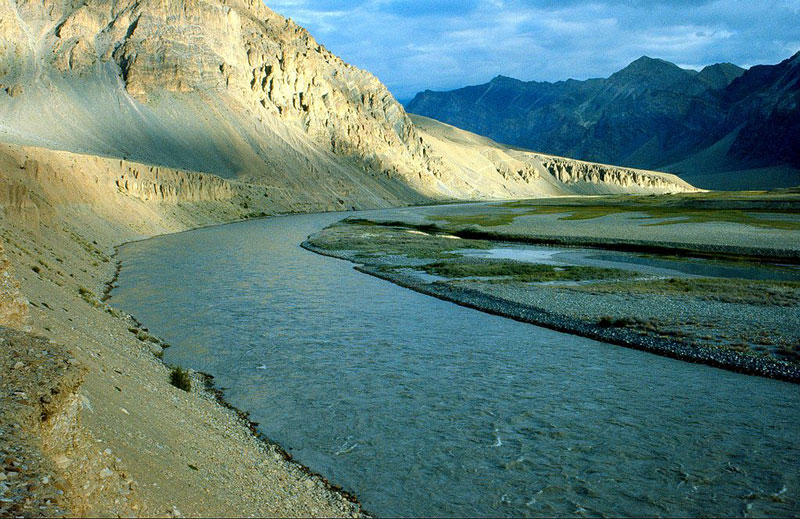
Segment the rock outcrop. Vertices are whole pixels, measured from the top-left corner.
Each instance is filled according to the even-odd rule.
[[[0,100],[0,104],[13,107],[18,116],[40,93],[35,83],[50,83],[46,88],[61,90],[67,102],[37,124],[26,124],[9,111],[4,118],[8,132],[18,131],[23,139],[39,139],[70,150],[135,158],[149,162],[232,176],[264,177],[263,165],[308,171],[309,166],[295,167],[307,156],[318,169],[351,169],[354,161],[367,173],[384,178],[393,176],[427,194],[435,194],[438,170],[403,109],[373,75],[345,63],[316,42],[303,28],[276,14],[257,1],[178,1],[130,0],[112,3],[97,0],[79,4],[22,2],[5,6],[0,40],[3,50],[0,83],[20,94]],[[83,112],[89,107],[66,90],[78,86],[83,92],[105,92],[93,100],[93,117],[81,129],[81,135],[67,134],[47,126],[62,123],[69,126],[69,111]],[[122,116],[126,128],[114,128],[135,137],[132,143],[101,134],[109,115]],[[205,143],[220,155],[203,167],[194,152]],[[159,142],[140,142],[169,132],[177,142],[168,148]],[[181,131],[179,119],[217,118],[210,127],[196,121]],[[190,95],[207,106],[188,102],[182,95]],[[221,131],[214,126],[226,127],[227,138],[219,139]],[[218,113],[207,113],[210,104],[218,104]],[[329,168],[325,160],[337,163],[338,168]],[[157,113],[139,112],[145,106]],[[266,155],[281,154],[278,160]]]
[[[156,201],[174,203],[230,200],[235,194],[235,189],[230,182],[216,176],[153,166],[145,166],[138,163],[119,163],[124,169],[115,183],[121,193],[135,197],[145,201]]]
[[[675,189],[677,181],[664,176],[654,175],[644,171],[579,161],[557,157],[534,154],[533,156],[540,160],[544,168],[554,177],[564,184],[574,184],[582,182],[594,184],[606,184],[626,188],[636,187],[646,189],[670,191]]]
[[[695,190],[692,186],[673,175],[586,162],[532,152],[507,146],[428,118],[412,115],[413,122],[435,153],[449,158],[449,163],[462,172],[461,177],[477,199],[484,193],[495,193],[497,197],[513,198],[573,194],[577,195],[619,193],[666,193]]]
[[[5,254],[2,241],[0,239],[0,326],[5,326],[15,328],[19,328],[24,326],[27,320],[28,314],[28,301],[22,294],[18,283],[14,276],[13,270],[9,261]]]
[[[483,171],[486,186],[501,186],[490,190],[475,189],[473,173],[460,159],[435,150],[428,136],[421,132],[376,77],[346,63],[319,44],[306,30],[268,9],[259,0],[90,0],[78,3],[22,0],[0,6],[0,140],[124,159],[170,168],[202,172],[268,186],[275,196],[295,196],[294,203],[301,204],[308,197],[324,198],[342,208],[419,203],[439,199],[538,196],[531,169],[518,174],[504,168]]]

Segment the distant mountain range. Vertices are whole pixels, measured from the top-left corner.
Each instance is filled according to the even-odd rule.
[[[642,57],[605,79],[571,80],[555,82],[526,82],[500,76],[485,84],[444,92],[425,91],[418,94],[405,106],[409,112],[436,119],[513,146],[585,160],[632,167],[670,171],[700,187],[727,189],[765,188],[800,185],[800,57],[799,53],[776,65],[759,65],[746,70],[730,63],[715,64],[698,71],[683,69],[665,60]]]

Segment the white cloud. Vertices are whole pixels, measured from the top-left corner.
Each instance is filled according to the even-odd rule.
[[[553,3],[540,0],[429,0],[423,3],[410,0],[278,0],[267,5],[307,27],[322,44],[351,63],[374,72],[399,98],[408,98],[419,90],[453,88],[486,81],[499,74],[530,80],[559,80],[569,78],[605,77],[644,54],[698,67],[727,60],[742,65],[749,63],[775,63],[800,50],[800,0],[767,0],[757,3],[740,0],[683,0],[667,1],[623,0],[564,0],[554,8]]]

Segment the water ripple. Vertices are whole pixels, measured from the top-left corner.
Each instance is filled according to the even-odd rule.
[[[132,244],[121,249],[124,268],[112,302],[135,315],[174,346],[166,351],[166,361],[213,373],[233,404],[250,411],[266,435],[287,447],[297,459],[357,493],[369,510],[380,515],[447,516],[589,516],[796,515],[800,510],[800,387],[677,361],[546,330],[442,302],[353,271],[349,263],[308,253],[296,245],[339,215],[308,215],[269,219],[195,231]]]

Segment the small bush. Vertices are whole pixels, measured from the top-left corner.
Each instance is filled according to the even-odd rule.
[[[188,371],[184,370],[180,367],[173,367],[173,368],[170,374],[170,383],[174,386],[178,388],[187,392],[191,391],[191,380]]]
[[[78,287],[78,292],[82,299],[94,307],[99,308],[103,306],[103,305],[99,300],[94,292],[82,286]]]
[[[609,316],[603,316],[598,320],[598,325],[602,327],[611,327],[613,323],[613,318]]]
[[[602,327],[625,327],[633,325],[634,323],[631,319],[623,318],[615,319],[609,316],[602,316],[598,321],[598,325]]]

